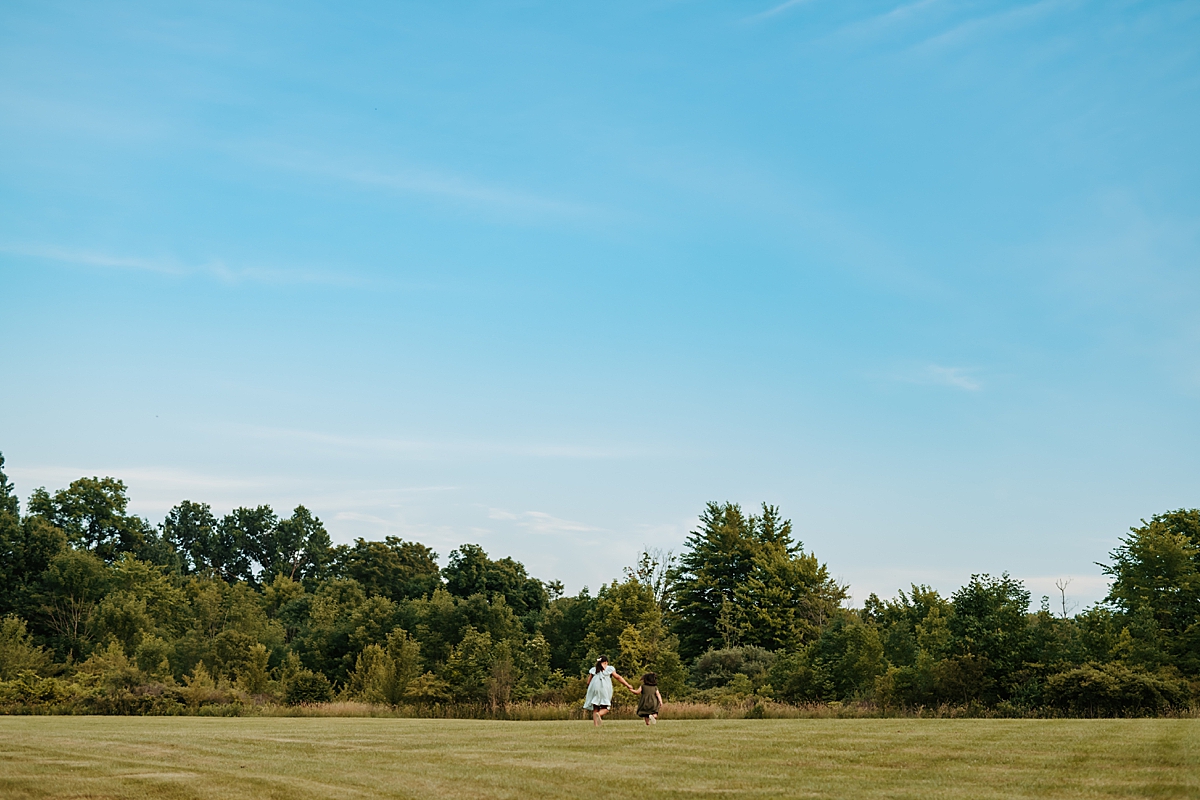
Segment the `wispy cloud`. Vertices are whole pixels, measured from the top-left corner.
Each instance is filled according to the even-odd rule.
[[[1138,218],[1132,210],[1126,218],[1107,220],[1107,226],[1081,234],[1060,235],[1058,240],[1025,248],[1036,264],[1054,264],[1055,270],[1044,279],[1055,292],[1074,303],[1099,310],[1113,318],[1142,313],[1150,307],[1192,307],[1200,298],[1200,275],[1194,267],[1200,258],[1200,226],[1192,222]],[[1185,324],[1195,318],[1182,313],[1177,319]]]
[[[82,266],[151,272],[164,275],[183,276],[192,271],[179,262],[169,259],[151,259],[121,256],[92,250],[67,248],[51,245],[0,245],[0,252],[12,255],[72,264]]]
[[[969,391],[978,391],[982,389],[982,383],[970,375],[968,370],[952,367],[944,367],[936,365],[930,365],[925,369],[930,383],[948,386]]]
[[[480,440],[422,440],[381,437],[360,437],[284,428],[236,425],[230,427],[241,435],[278,441],[287,441],[334,448],[347,451],[373,451],[419,458],[433,458],[475,456],[517,456],[538,458],[585,459],[616,459],[649,455],[651,451],[638,447],[614,446],[596,446],[531,442],[521,443]]]
[[[21,91],[11,85],[0,89],[0,112],[7,128],[18,127],[31,132],[69,132],[73,135],[87,134],[88,138],[141,143],[160,141],[168,137],[178,137],[182,134],[156,111],[133,107],[120,107],[91,98],[78,102],[63,99],[54,93]]]
[[[587,524],[558,518],[544,512],[530,511],[515,513],[502,509],[492,508],[489,512],[489,519],[513,522],[517,526],[525,528],[535,533],[548,534],[598,531],[602,529]]]
[[[387,536],[394,536],[419,542],[436,548],[443,554],[467,540],[478,537],[488,532],[439,523],[414,522],[395,509],[375,513],[365,510],[343,510],[332,514],[329,518],[332,522],[331,531],[336,527],[338,539],[348,542],[354,538],[380,539]]]
[[[970,392],[977,392],[983,389],[983,382],[973,375],[978,371],[971,368],[950,367],[934,364],[927,364],[917,368],[903,371],[893,376],[896,381],[920,385],[942,386]]]
[[[137,466],[131,467],[55,466],[7,467],[8,471],[16,480],[33,485],[65,486],[70,482],[83,476],[110,476],[129,482],[150,482],[160,487],[173,489],[184,488],[220,489],[253,487],[258,488],[270,485],[272,481],[268,479],[237,477],[223,477],[170,468]]]
[[[395,488],[382,485],[374,486],[351,480],[331,481],[326,475],[319,478],[301,477],[289,473],[215,474],[151,465],[74,465],[5,466],[20,494],[27,497],[35,487],[46,486],[52,491],[65,487],[82,476],[111,476],[126,483],[131,512],[157,521],[183,499],[208,503],[218,515],[240,506],[255,506],[266,502],[282,514],[301,504],[331,524],[330,532],[342,540],[359,535],[374,537],[398,535],[444,546],[456,544],[462,540],[452,525],[409,522],[407,509],[426,507],[441,500],[431,498],[459,489],[454,486],[412,486]]]
[[[805,262],[820,252],[820,261],[878,289],[928,298],[946,298],[950,293],[945,283],[878,234],[824,192],[802,184],[782,181],[775,171],[751,161],[729,159],[728,154],[677,147],[670,150],[647,151],[639,164],[647,175],[672,187],[710,200],[757,226],[763,226],[805,255]],[[649,213],[645,218],[664,228],[674,223],[671,217]]]
[[[297,269],[280,269],[256,267],[231,267],[220,259],[201,264],[189,264],[173,258],[148,258],[114,254],[98,250],[35,244],[31,245],[0,245],[0,253],[16,256],[93,268],[139,271],[178,277],[201,277],[215,280],[227,285],[250,283],[284,285],[305,284],[353,287],[367,285],[367,281],[360,277],[343,273]]]
[[[928,38],[914,46],[913,50],[927,50],[960,45],[972,38],[1001,30],[1019,27],[1062,7],[1075,4],[1073,0],[1042,0],[1002,12],[972,19],[962,22],[949,30]]]
[[[246,475],[215,475],[169,467],[138,465],[84,465],[71,466],[53,465],[12,467],[7,470],[21,494],[27,495],[34,487],[45,486],[52,491],[65,487],[78,478],[95,476],[116,478],[127,484],[130,501],[130,510],[134,513],[154,517],[162,514],[184,499],[211,503],[215,509],[228,509],[244,504],[258,504],[269,496],[275,502],[282,498],[292,499],[295,481],[282,476]]]
[[[786,1],[764,11],[743,18],[742,22],[747,23],[751,23],[765,20],[778,15],[792,8],[814,2],[814,0],[786,0]]]
[[[907,20],[931,8],[944,2],[944,0],[918,0],[914,2],[898,6],[890,11],[884,13],[865,21],[865,24],[882,27]]]
[[[566,217],[578,217],[589,212],[584,206],[535,194],[479,182],[460,176],[425,171],[391,172],[368,170],[328,171],[332,177],[365,185],[378,186],[403,192],[432,195],[526,215]]]
[[[596,207],[472,177],[454,171],[407,164],[365,164],[362,160],[292,148],[276,144],[267,149],[252,148],[243,154],[266,166],[362,186],[440,199],[480,211],[525,221],[562,220],[580,220],[599,216],[603,213]]]
[[[927,12],[944,4],[946,0],[916,0],[916,2],[906,3],[895,7],[889,11],[853,22],[841,28],[832,35],[836,38],[847,37],[851,38],[876,36],[915,20]]]

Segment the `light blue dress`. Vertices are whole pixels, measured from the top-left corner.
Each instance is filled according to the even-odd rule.
[[[584,703],[584,710],[592,711],[596,705],[611,706],[613,689],[611,675],[615,672],[615,668],[610,665],[605,667],[602,673],[596,674],[594,666],[588,673],[594,676],[589,683]]]

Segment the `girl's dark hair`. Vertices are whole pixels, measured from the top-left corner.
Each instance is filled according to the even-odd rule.
[[[652,672],[648,672],[642,676],[642,681],[643,685],[652,686],[657,686],[657,675]]]
[[[603,672],[603,664],[608,661],[607,656],[600,656],[597,660],[594,669],[595,674],[598,675]]]

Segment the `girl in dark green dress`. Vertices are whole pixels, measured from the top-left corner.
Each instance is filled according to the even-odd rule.
[[[663,705],[663,701],[657,686],[657,677],[655,673],[646,673],[642,678],[642,685],[636,689],[631,689],[634,693],[639,695],[637,714],[644,719],[647,725],[656,724],[659,713]]]

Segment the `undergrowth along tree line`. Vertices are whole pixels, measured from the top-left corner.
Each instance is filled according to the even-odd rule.
[[[845,608],[846,593],[772,505],[748,515],[735,504],[709,503],[679,556],[648,552],[622,576],[596,590],[565,596],[561,582],[535,579],[513,558],[494,559],[478,545],[465,544],[450,553],[444,569],[428,546],[395,538],[334,546],[322,523],[301,505],[284,518],[267,506],[239,508],[219,518],[204,503],[181,501],[158,526],[129,512],[125,484],[113,478],[81,478],[60,491],[34,490],[23,512],[0,455],[0,711],[11,713],[233,713],[338,701],[425,713],[512,716],[516,707],[577,705],[585,692],[582,675],[602,652],[628,677],[654,670],[667,700],[780,715],[782,705],[853,704],[860,713],[902,713],[934,708],[1002,715],[1112,715],[1187,712],[1200,700],[1200,510],[1165,512],[1130,530],[1102,567],[1113,583],[1106,600],[1075,615],[1052,612],[1048,598],[1030,612],[1030,594],[1019,580],[979,574],[949,597],[916,584],[889,600],[870,595],[861,608]]]

